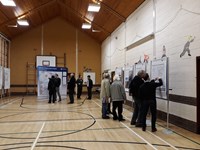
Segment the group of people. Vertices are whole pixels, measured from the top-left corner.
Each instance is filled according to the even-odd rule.
[[[69,77],[67,88],[70,102],[69,103],[69,104],[73,104],[74,102],[74,98],[76,83],[77,85],[77,99],[81,99],[83,84],[83,80],[81,75],[78,76],[80,77],[76,80],[73,73],[71,73]],[[58,75],[59,74],[55,74],[54,76],[53,74],[51,78],[49,78],[48,86],[49,94],[49,103],[51,103],[51,102],[55,103],[58,94],[59,100],[60,101],[61,101],[61,97],[59,89],[61,82],[61,80]],[[92,92],[93,82],[91,79],[90,75],[87,76],[88,79],[86,84],[87,84],[88,95],[87,99],[91,100],[92,96]]]
[[[113,120],[125,121],[124,120],[126,119],[124,119],[122,114],[123,110],[123,104],[126,99],[126,96],[125,89],[120,80],[120,79],[119,75],[116,74],[113,78],[113,82],[112,84],[110,83],[109,74],[105,73],[101,82],[101,85],[100,98],[102,101],[102,118],[104,119],[108,119],[110,118],[108,114],[110,113],[110,103],[112,100],[112,108]],[[117,113],[116,111],[117,108]]]
[[[48,103],[55,103],[55,102],[57,98],[57,94],[59,98],[59,101],[61,101],[61,97],[59,88],[61,83],[61,79],[59,78],[58,74],[54,74],[56,75],[52,75],[50,79],[49,77],[48,87],[49,93],[49,99]]]
[[[148,112],[149,108],[150,109],[151,115],[151,126],[152,132],[153,132],[157,131],[156,126],[157,113],[156,94],[156,88],[163,85],[162,79],[161,78],[157,78],[152,80],[150,80],[148,73],[147,73],[143,70],[142,70],[138,72],[138,73],[132,80],[129,86],[129,91],[134,101],[134,110],[131,121],[131,125],[135,125],[137,127],[142,127],[142,131],[146,131],[146,119]]]
[[[142,131],[146,131],[146,119],[149,108],[151,113],[151,124],[152,132],[157,131],[156,126],[157,111],[156,96],[156,88],[163,85],[162,79],[158,78],[150,80],[148,73],[143,70],[141,70],[132,80],[129,86],[129,93],[131,94],[134,101],[134,109],[131,121],[131,125],[135,125],[137,127],[142,127]],[[109,119],[109,113],[111,113],[110,108],[110,104],[112,101],[112,108],[113,120],[125,121],[122,114],[123,110],[123,105],[126,99],[126,94],[124,86],[120,80],[120,76],[116,74],[113,78],[113,83],[110,83],[110,77],[108,73],[104,73],[103,78],[101,82],[100,99],[102,100],[102,119]],[[70,101],[69,104],[74,104],[75,85],[77,84],[77,99],[81,99],[82,90],[83,82],[82,76],[79,75],[79,78],[76,80],[73,73],[71,73],[68,83],[68,88],[67,86]],[[55,103],[57,94],[61,102],[61,97],[60,93],[59,88],[61,81],[57,74],[54,75],[49,80],[48,86],[49,94],[49,103]],[[87,100],[91,100],[92,96],[92,92],[93,82],[90,77],[90,75],[87,76],[88,79],[86,84],[87,86],[88,95]]]
[[[76,80],[73,73],[71,73],[70,76],[68,83],[68,88],[67,86],[70,101],[69,104],[73,104],[74,102],[75,87],[77,83],[77,99],[81,99],[82,91],[83,84],[83,80],[81,75],[78,76],[80,77]],[[93,81],[92,80],[89,74],[87,77],[87,84],[86,82],[88,95],[87,98],[89,100],[91,100],[92,96]]]

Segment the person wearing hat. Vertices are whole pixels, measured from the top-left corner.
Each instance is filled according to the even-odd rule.
[[[93,82],[90,77],[90,75],[88,75],[87,78],[88,79],[87,82],[87,87],[88,95],[87,99],[90,100],[91,100],[92,96],[92,92]]]

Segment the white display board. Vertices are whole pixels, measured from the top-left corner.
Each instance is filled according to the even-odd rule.
[[[4,68],[4,72],[3,70],[4,74],[4,89],[10,89],[10,68]]]
[[[146,63],[139,63],[135,64],[135,72],[134,70],[135,74],[133,75],[137,75],[137,73],[141,70],[147,71],[146,70]]]
[[[95,83],[95,72],[83,72],[83,83],[86,84],[88,79],[87,78],[88,75],[90,75],[90,77],[93,82],[94,85]]]
[[[67,74],[68,70],[67,68],[59,67],[50,67],[38,66],[37,73],[37,78],[38,82],[37,89],[37,93],[38,99],[44,99],[49,97],[48,85],[49,79],[53,75],[58,74],[59,78],[61,79],[60,92],[62,98],[66,98],[67,94]]]
[[[0,89],[2,89],[3,83],[3,68],[4,67],[0,66]]]
[[[129,91],[129,85],[131,81],[133,78],[133,69],[134,71],[133,66],[126,66],[124,72],[124,83],[125,91]]]
[[[153,60],[151,63],[151,79],[154,79],[158,77],[162,78],[163,84],[163,86],[157,88],[156,92],[156,96],[160,98],[167,99],[168,97],[168,59],[166,56],[165,58]]]
[[[56,56],[36,56],[36,67],[41,66],[51,67],[49,66],[53,67],[56,67]]]

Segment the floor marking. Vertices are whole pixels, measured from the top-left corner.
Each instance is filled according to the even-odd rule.
[[[137,136],[144,141],[151,147],[155,150],[159,150],[156,148],[150,143],[138,134],[132,130],[132,129],[122,122],[120,122],[120,123],[133,133]]]
[[[158,136],[154,134],[149,131],[146,131],[157,138],[163,142],[168,145],[172,148],[176,150],[178,150],[178,149],[169,143],[164,140]]]
[[[44,122],[35,140],[31,148],[31,150],[33,150],[35,147],[39,138],[40,134],[41,134],[43,129],[45,125],[45,122]]]

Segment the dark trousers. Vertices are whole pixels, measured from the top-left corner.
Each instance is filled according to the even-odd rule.
[[[157,107],[156,100],[148,100],[150,101],[145,101],[143,102],[142,111],[143,111],[142,124],[143,127],[146,127],[146,118],[149,108],[150,108],[151,115],[151,119],[152,129],[156,128],[155,123],[156,123],[157,115]]]
[[[82,93],[82,87],[78,87],[77,90],[77,98],[80,98]]]
[[[88,99],[91,99],[92,97],[92,88],[87,88],[88,94]]]
[[[106,98],[102,98],[102,117],[106,117],[107,115],[107,105]]]
[[[132,117],[131,122],[132,123],[142,124],[142,105],[140,101],[137,97],[133,97],[134,103],[134,109]]]
[[[56,99],[56,90],[49,90],[49,103],[53,102],[54,103],[55,103]],[[52,100],[53,98],[53,101]]]
[[[70,103],[74,103],[74,91],[69,91],[69,95]]]
[[[113,101],[113,105],[112,109],[113,113],[113,119],[115,119],[122,120],[123,118],[122,114],[123,110],[123,101]],[[116,109],[118,109],[118,114],[117,116]]]

